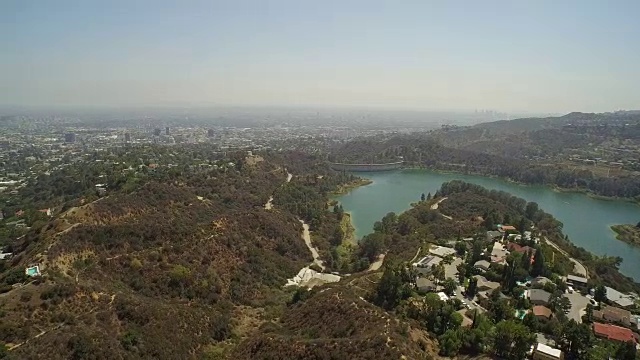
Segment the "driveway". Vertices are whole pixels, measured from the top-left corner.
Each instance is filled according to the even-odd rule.
[[[454,259],[451,264],[445,265],[444,264],[445,274],[445,278],[452,278],[457,281],[457,272],[458,274],[457,266],[463,262],[463,260],[462,259],[458,257],[454,257]]]
[[[577,292],[567,294],[562,295],[569,299],[571,303],[571,309],[567,315],[570,319],[574,319],[576,322],[581,323],[581,318],[585,311],[587,304],[589,304],[589,299],[583,295]]]

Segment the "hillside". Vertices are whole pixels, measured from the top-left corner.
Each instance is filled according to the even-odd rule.
[[[436,346],[425,331],[412,326],[379,308],[356,294],[346,286],[335,286],[310,295],[309,299],[290,305],[286,312],[279,322],[265,325],[259,330],[257,335],[240,344],[230,357],[236,359],[266,359],[270,358],[293,359],[372,359],[376,358],[393,359],[407,358],[412,359],[433,359],[433,353]]]
[[[119,358],[177,359],[201,358],[215,352],[221,344],[233,344],[243,338],[247,331],[276,315],[291,291],[282,287],[301,268],[311,262],[311,254],[301,238],[302,227],[296,215],[279,206],[271,210],[263,209],[267,199],[287,182],[287,169],[298,172],[291,180],[293,184],[307,176],[318,180],[312,185],[322,199],[322,188],[331,189],[342,182],[341,177],[305,155],[290,154],[246,163],[247,165],[205,170],[195,167],[178,172],[158,167],[150,178],[142,174],[135,187],[111,191],[108,195],[89,202],[82,199],[71,199],[52,218],[35,223],[27,233],[9,243],[14,256],[9,262],[1,262],[3,292],[0,296],[0,341],[8,346],[10,357],[22,359],[47,357],[52,359]],[[28,280],[24,273],[25,267],[38,264],[43,275]],[[333,218],[320,214],[314,218],[318,228]]]

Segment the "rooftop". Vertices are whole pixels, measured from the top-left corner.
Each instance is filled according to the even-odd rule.
[[[541,343],[538,343],[536,347],[536,351],[552,356],[556,358],[560,358],[562,354],[562,351]]]
[[[433,246],[429,249],[429,253],[442,257],[445,257],[449,255],[453,255],[457,252],[454,249],[446,247],[438,246]]]
[[[548,302],[551,296],[552,295],[548,292],[544,290],[540,289],[531,289],[526,291],[527,295],[527,296],[530,300],[535,301],[541,301]]]
[[[593,330],[596,335],[612,340],[615,340],[623,342],[635,341],[635,339],[632,330],[618,326],[607,324],[597,323],[593,323]]]
[[[428,268],[430,269],[433,265],[437,265],[444,260],[440,257],[436,256],[426,256],[421,259],[417,262],[413,264],[413,266],[420,267]]]
[[[619,306],[626,307],[633,305],[634,303],[633,299],[628,295],[622,293],[610,287],[605,287],[606,291],[606,296],[608,300],[615,303],[619,305]]]
[[[546,306],[542,306],[538,305],[539,306],[534,306],[532,310],[533,314],[537,316],[544,316],[548,318],[551,317],[552,313],[551,309],[547,308]]]
[[[570,281],[584,283],[586,284],[588,281],[586,278],[578,276],[572,275],[568,275],[567,278],[568,281]]]

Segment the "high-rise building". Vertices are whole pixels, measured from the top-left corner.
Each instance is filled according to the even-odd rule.
[[[165,135],[169,136],[170,134],[170,129],[171,128],[167,127],[165,129]]]
[[[155,130],[154,128],[154,135],[156,136],[160,136],[161,132],[161,129],[160,128],[156,128]]]
[[[76,134],[74,133],[66,133],[65,136],[65,142],[68,143],[75,143],[76,139]]]
[[[208,129],[207,136],[209,137],[213,137],[214,135],[214,130],[212,129]]]
[[[130,133],[126,133],[124,134],[125,142],[131,142],[131,135]]]

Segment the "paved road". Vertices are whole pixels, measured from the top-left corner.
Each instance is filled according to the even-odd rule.
[[[586,307],[590,300],[583,295],[577,292],[569,294],[564,294],[563,296],[569,299],[571,303],[571,310],[567,315],[570,319],[574,319],[576,322],[581,323],[582,316],[585,312]]]
[[[585,266],[583,265],[578,261],[570,256],[569,254],[554,243],[550,241],[547,237],[543,237],[546,242],[546,243],[553,247],[567,257],[574,263],[574,271],[575,273],[588,279],[588,272]]]
[[[456,267],[464,261],[460,257],[455,257],[452,263],[444,266],[445,270],[445,278],[451,277],[457,281],[457,276],[458,272]],[[464,296],[462,293],[463,289],[459,286],[456,286],[455,297],[467,304],[470,309],[472,310],[477,308],[480,312],[485,312],[486,310],[478,305],[474,305],[472,301]]]

